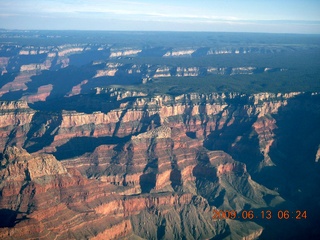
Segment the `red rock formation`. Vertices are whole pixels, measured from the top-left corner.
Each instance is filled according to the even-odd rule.
[[[260,163],[260,168],[262,168],[266,166],[273,166],[274,164],[271,159],[269,155],[270,148],[272,145],[274,141],[274,130],[277,128],[275,119],[273,119],[270,115],[268,116],[259,118],[253,125],[254,130],[255,130],[258,135],[261,154],[264,156],[264,161]]]
[[[25,96],[24,96],[20,99],[26,101],[29,103],[33,103],[39,101],[45,101],[46,99],[50,94],[53,87],[52,84],[47,84],[49,85],[46,85],[39,87],[37,93],[33,95]]]
[[[34,115],[36,111],[30,109],[26,102],[22,101],[18,101],[14,102],[0,102],[0,148],[3,152],[5,146],[15,144],[19,146],[22,146],[26,138],[26,134],[30,128],[30,124]]]
[[[153,98],[142,97],[132,100],[124,96],[118,98],[122,101],[120,107],[107,112],[84,113],[72,111],[64,111],[60,114],[40,113],[29,108],[26,102],[1,103],[0,130],[2,137],[1,148],[5,150],[1,164],[1,193],[0,208],[10,211],[13,220],[0,230],[0,236],[6,239],[14,238],[21,239],[28,235],[35,238],[55,238],[60,239],[81,238],[112,239],[132,237],[152,238],[163,222],[167,222],[162,236],[170,236],[195,238],[201,235],[211,238],[224,232],[228,224],[230,228],[247,227],[248,231],[243,237],[256,237],[261,234],[262,226],[224,221],[213,223],[210,212],[213,208],[241,210],[246,206],[255,209],[275,206],[284,201],[277,192],[269,190],[252,180],[245,164],[235,160],[223,151],[210,151],[203,147],[206,141],[211,140],[209,147],[221,146],[232,153],[242,152],[243,141],[248,141],[252,135],[257,136],[258,152],[264,157],[258,169],[273,165],[269,153],[275,134],[277,123],[272,114],[276,114],[279,108],[287,104],[287,100],[290,96],[258,95],[251,103],[249,95],[247,104],[232,104],[232,100],[242,96],[236,95],[216,95],[204,96],[190,94],[176,97],[160,96]],[[41,152],[51,152],[63,159],[60,163],[50,154],[36,153],[30,154],[20,148],[21,146]],[[199,227],[199,232],[192,233],[178,225],[182,222]],[[203,219],[207,233],[202,232],[199,219]],[[42,144],[41,139],[50,137],[52,141]],[[71,149],[75,152],[70,155],[62,155]],[[114,138],[118,136],[118,142],[111,142]],[[231,103],[226,103],[225,98],[229,98]],[[145,226],[140,224],[149,219]],[[191,216],[187,217],[186,212],[190,212]],[[88,141],[81,144],[82,139]],[[12,148],[7,146],[19,146]]]
[[[0,174],[2,180],[0,207],[11,211],[15,213],[8,223],[3,221],[2,225],[14,225],[14,228],[10,227],[0,228],[1,239],[53,238],[59,239],[86,238],[101,239],[115,239],[132,235],[134,231],[132,224],[136,227],[137,222],[131,221],[128,217],[141,214],[145,210],[157,209],[162,212],[161,216],[165,216],[171,209],[178,212],[190,204],[194,205],[194,196],[190,194],[181,194],[167,193],[125,197],[120,196],[114,192],[120,190],[116,187],[107,183],[86,179],[75,170],[66,168],[49,154],[31,155],[21,149],[15,147],[6,149],[1,164],[2,168]],[[200,205],[197,209],[208,217],[207,221],[210,221],[210,209],[203,198],[205,209]],[[214,236],[218,232],[211,231],[209,235]]]
[[[1,228],[0,233],[3,239],[15,238],[20,239],[27,235],[33,237],[54,237],[61,239],[84,236],[93,237],[100,240],[108,235],[108,239],[115,239],[135,234],[146,237],[146,229],[152,229],[152,223],[148,224],[145,228],[141,224],[142,220],[129,220],[128,217],[133,216],[139,219],[151,209],[157,209],[159,219],[166,219],[173,211],[181,212],[187,206],[196,207],[198,212],[212,225],[211,214],[211,209],[205,199],[201,198],[204,205],[195,204],[195,194],[202,191],[199,182],[208,181],[217,184],[222,181],[229,184],[228,191],[231,191],[230,185],[234,182],[219,176],[227,173],[236,178],[242,179],[246,171],[244,166],[236,162],[229,156],[222,152],[199,152],[199,144],[186,144],[175,147],[170,137],[174,136],[186,143],[187,137],[181,135],[177,132],[171,132],[170,128],[161,127],[148,133],[139,135],[124,147],[124,152],[119,152],[116,156],[104,155],[104,162],[98,161],[99,171],[110,177],[104,177],[100,174],[101,181],[86,179],[72,168],[78,168],[82,171],[91,167],[92,163],[86,166],[75,160],[71,163],[66,161],[61,164],[50,155],[44,154],[35,154],[31,155],[19,148],[8,148],[4,153],[1,174],[2,182],[0,207],[17,212],[15,228]],[[219,233],[219,228],[217,224],[207,235],[212,237]],[[93,155],[97,155],[101,149],[106,153],[114,149],[101,146]],[[150,173],[155,173],[148,177],[154,184],[148,187],[148,178],[142,178]],[[173,188],[182,187],[184,193],[176,194]],[[175,233],[189,236],[190,233],[176,231]],[[150,191],[149,194],[136,195],[141,192]],[[201,216],[193,215],[190,220],[194,220]],[[172,176],[180,173],[181,177],[176,179]],[[156,166],[150,164],[157,158]],[[248,183],[250,187],[252,181],[246,177]],[[266,204],[260,199],[260,207]],[[137,231],[138,225],[144,231]],[[128,194],[133,196],[120,197]],[[175,234],[169,230],[168,234]],[[152,147],[152,152],[147,152]],[[115,178],[110,178],[111,173]],[[126,167],[120,167],[123,163]],[[233,190],[239,193],[239,189]]]
[[[87,84],[88,82],[88,80],[83,80],[81,83],[73,87],[71,91],[68,95],[68,96],[72,96],[80,94],[81,90],[81,86]]]
[[[32,71],[28,72],[21,72],[18,76],[17,75],[13,81],[8,83],[1,87],[0,92],[0,96],[11,91],[26,90],[27,88],[28,87],[24,84],[26,83],[30,81],[31,81],[31,77],[36,75],[36,71]]]

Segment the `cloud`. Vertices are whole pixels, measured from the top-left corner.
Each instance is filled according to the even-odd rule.
[[[154,2],[129,1],[123,0],[107,0],[109,1],[93,0],[89,1],[83,0],[72,0],[74,1],[66,0],[44,0],[40,1],[32,0],[15,0],[17,1],[4,2],[0,2],[0,12],[15,14],[13,13],[26,14],[30,13],[39,14],[58,14],[62,13],[69,14],[80,14],[97,13],[112,14],[112,17],[118,16],[120,18],[133,16],[161,18],[163,19],[216,19],[235,20],[237,17],[226,17],[215,15],[211,16],[194,8],[182,5],[176,5],[168,3]]]
[[[184,1],[178,0],[172,1],[166,0],[158,1],[136,0],[131,1],[129,0],[26,0],[4,1],[0,1],[0,7],[1,27],[11,26],[14,22],[19,29],[18,23],[23,29],[23,26],[33,27],[35,23],[40,25],[42,20],[43,30],[51,25],[55,29],[88,26],[93,28],[97,26],[103,26],[104,30],[106,27],[123,29],[127,23],[128,29],[137,28],[152,30],[156,30],[160,25],[162,30],[174,28],[175,24],[179,24],[180,28],[193,30],[198,29],[211,29],[216,30],[215,26],[226,27],[233,26],[236,31],[246,31],[247,27],[256,27],[257,31],[261,31],[260,26],[271,27],[285,26],[284,29],[289,25],[292,29],[296,26],[307,26],[314,29],[319,32],[320,19],[311,14],[300,14],[293,15],[286,10],[294,5],[292,4],[286,8],[281,7],[282,3],[276,6],[275,1],[273,5],[266,1],[262,0],[256,1],[247,1],[241,2],[237,0],[221,1],[204,0],[202,1]],[[90,21],[90,25],[85,24]],[[70,22],[74,23],[72,26]]]

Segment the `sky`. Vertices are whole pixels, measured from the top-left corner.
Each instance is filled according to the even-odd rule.
[[[159,1],[149,0],[45,0],[0,0],[0,28],[27,30],[98,30],[141,31],[199,31],[222,32],[259,32],[282,33],[313,33],[320,34],[320,0],[163,0]]]

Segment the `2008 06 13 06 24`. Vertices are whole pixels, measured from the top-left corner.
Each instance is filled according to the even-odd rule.
[[[300,220],[307,219],[307,211],[305,210],[297,210],[293,211],[285,210],[263,210],[259,212],[258,211],[250,210],[243,210],[239,212],[238,212],[234,210],[225,210],[213,209],[213,214],[212,218],[215,220],[232,219],[246,220],[259,219],[266,219],[268,220],[273,219],[277,219],[284,220],[293,219]]]

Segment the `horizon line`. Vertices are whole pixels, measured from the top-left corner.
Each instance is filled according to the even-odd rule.
[[[119,30],[121,29],[117,30],[95,29],[44,29],[14,29],[0,28],[0,31],[9,31],[7,32],[13,31],[11,32],[18,31],[24,32],[49,31],[59,31],[64,32],[68,31],[79,32],[83,31],[92,32],[143,32],[164,33],[232,33],[249,34],[247,33],[254,34],[277,34],[282,35],[280,34],[289,35],[320,35],[320,33],[311,33],[289,32],[279,32],[247,31],[206,31],[198,30],[200,31],[194,30]]]

